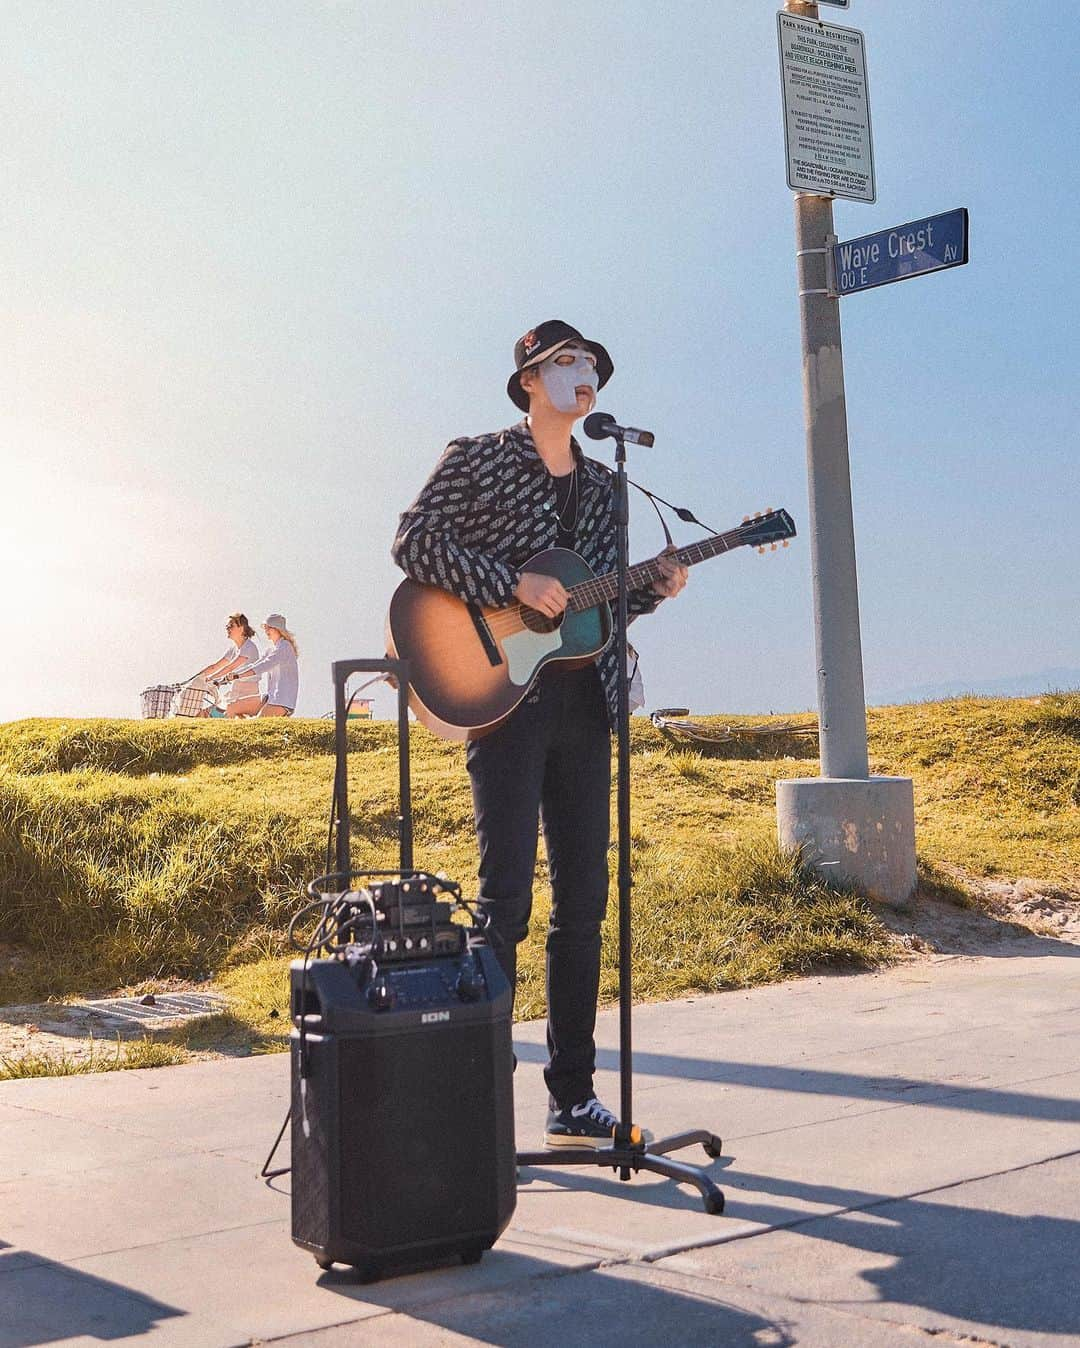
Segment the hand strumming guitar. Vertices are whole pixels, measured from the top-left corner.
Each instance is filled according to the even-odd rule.
[[[551,618],[557,617],[563,613],[568,603],[568,594],[559,580],[554,577],[534,572],[527,571],[522,573],[513,593],[520,603]]]

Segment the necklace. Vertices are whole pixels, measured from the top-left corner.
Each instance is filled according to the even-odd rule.
[[[570,477],[570,481],[563,506],[560,508],[558,504],[558,488],[556,488],[556,518],[559,529],[570,534],[575,530],[578,520],[580,502],[579,497],[577,471],[576,463]],[[567,517],[572,498],[573,504],[573,514],[571,519]]]

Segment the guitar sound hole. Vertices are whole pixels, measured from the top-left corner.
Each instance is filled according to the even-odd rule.
[[[556,618],[551,618],[532,608],[522,606],[522,619],[526,627],[530,631],[541,634],[549,634],[561,626],[564,615],[560,615]]]

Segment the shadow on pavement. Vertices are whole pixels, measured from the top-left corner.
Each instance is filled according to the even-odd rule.
[[[519,1207],[531,1197],[539,1197],[553,1188],[615,1197],[641,1205],[662,1208],[666,1210],[703,1212],[702,1197],[695,1187],[657,1178],[643,1171],[624,1184],[612,1168],[598,1165],[562,1170],[556,1167],[521,1167],[518,1191]],[[723,1179],[715,1173],[715,1168],[723,1165],[724,1161],[710,1163],[701,1150],[688,1149],[677,1156],[704,1169],[720,1187],[724,1187]],[[717,1216],[717,1223],[724,1220],[722,1216]]]
[[[483,1257],[485,1262],[518,1263],[510,1286],[456,1295],[452,1276],[440,1285],[441,1298],[413,1302],[408,1292],[417,1279],[405,1278],[372,1285],[350,1284],[346,1274],[326,1274],[319,1285],[406,1316],[412,1321],[503,1348],[535,1348],[539,1344],[590,1344],[651,1345],[670,1342],[685,1348],[793,1348],[792,1327],[735,1306],[706,1293],[687,1293],[657,1284],[658,1275],[599,1269],[568,1272],[534,1258],[494,1250]],[[413,1335],[402,1325],[399,1342],[443,1343],[442,1336]],[[389,1342],[394,1342],[393,1331],[375,1321]]]
[[[787,1092],[876,1101],[889,1101],[1014,1118],[1073,1123],[1080,1122],[1080,1101],[993,1088],[958,1085],[892,1075],[877,1076],[796,1067],[693,1058],[634,1050],[635,1075],[721,1084]],[[548,1058],[545,1046],[514,1041],[518,1061],[545,1064]],[[618,1072],[618,1053],[613,1050],[597,1050],[597,1067]]]
[[[160,1321],[187,1314],[123,1286],[0,1242],[0,1277],[0,1348],[31,1348],[81,1337],[107,1342],[149,1333]]]
[[[1076,1336],[1080,1322],[1076,1272],[1080,1264],[1080,1221],[1039,1214],[1027,1216],[916,1197],[902,1198],[727,1170],[724,1177],[733,1208],[743,1217],[786,1225],[782,1250],[772,1241],[760,1248],[771,1269],[783,1268],[785,1285],[778,1285],[774,1276],[757,1284],[742,1255],[753,1257],[753,1238],[740,1248],[738,1274],[760,1287],[825,1306],[840,1308],[884,1302],[927,1310],[999,1329]],[[741,1212],[738,1197],[740,1188],[852,1209],[832,1215],[794,1218],[791,1210],[750,1201]],[[892,1260],[879,1267],[856,1267],[834,1254],[814,1247],[818,1240]],[[860,1297],[859,1288],[868,1284],[876,1294]],[[806,1242],[806,1248],[793,1253],[792,1242]]]

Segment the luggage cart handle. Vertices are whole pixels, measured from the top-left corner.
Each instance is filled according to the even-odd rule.
[[[335,741],[335,794],[337,805],[335,848],[337,869],[343,873],[351,872],[350,845],[350,818],[347,790],[347,703],[345,695],[347,681],[355,672],[389,675],[396,681],[398,698],[399,802],[399,832],[400,866],[402,871],[413,870],[413,852],[408,710],[409,669],[407,660],[385,657],[381,659],[347,659],[333,662]]]

